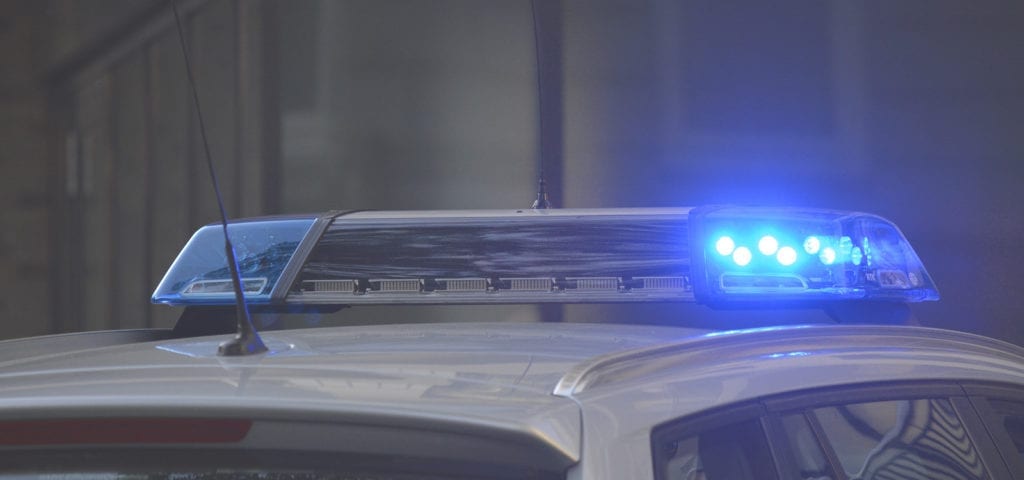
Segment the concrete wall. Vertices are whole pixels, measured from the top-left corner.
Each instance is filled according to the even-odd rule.
[[[900,224],[943,292],[943,301],[913,308],[924,324],[977,331],[1024,344],[1024,331],[1015,326],[1024,306],[1015,289],[1024,282],[1024,255],[1017,245],[1023,236],[1024,72],[1024,9],[1015,3],[786,1],[764,2],[562,0],[562,35],[564,162],[558,193],[570,207],[681,205],[736,203],[820,206],[877,212]],[[521,208],[532,200],[536,163],[536,90],[529,2],[518,0],[243,2],[214,0],[183,2],[195,11],[188,23],[215,137],[233,140],[215,147],[215,157],[227,163],[229,208],[244,215],[346,208]],[[175,44],[166,19],[145,42],[119,32],[149,22],[162,2],[51,0],[7,4],[0,48],[4,61],[0,126],[5,152],[1,215],[20,228],[2,236],[0,291],[18,292],[0,300],[2,318],[32,318],[32,326],[5,320],[0,337],[57,330],[169,324],[174,313],[145,306],[145,297],[190,230],[213,218]],[[69,125],[79,127],[77,142],[87,143],[89,124],[103,127],[83,154],[116,160],[91,173],[107,175],[109,188],[68,198],[63,137]],[[665,323],[706,311],[684,307],[618,308],[567,307],[570,322],[632,318]],[[117,178],[151,177],[147,190],[164,200],[133,210],[133,184]],[[123,50],[107,67],[90,70],[85,60]],[[98,253],[101,260],[68,272],[62,265]],[[537,318],[536,310],[511,308],[501,318]],[[83,250],[67,251],[67,231],[82,234]],[[430,313],[428,319],[481,315],[474,309],[467,314]],[[387,318],[419,317],[422,313],[400,310]],[[137,134],[140,118],[151,118],[145,134]],[[72,218],[89,219],[68,230]],[[56,78],[39,74],[57,68]],[[187,168],[173,168],[185,156]]]
[[[48,124],[46,91],[38,82],[46,64],[48,40],[43,18],[45,6],[38,3],[25,2],[9,5],[0,17],[0,116],[0,293],[0,338],[43,334],[51,330],[52,306],[45,298],[49,286],[51,245],[50,207],[54,186],[48,174],[48,159],[54,154]]]
[[[898,223],[915,246],[943,294],[942,302],[917,305],[914,310],[925,325],[973,330],[1024,344],[1024,332],[1018,326],[1024,302],[1015,292],[1024,280],[1024,256],[1016,245],[1024,238],[1024,189],[1024,51],[1023,8],[1019,3],[971,4],[960,2],[786,2],[736,8],[732,2],[569,1],[566,16],[567,203],[576,206],[742,203],[819,206],[876,212]],[[686,308],[663,308],[646,314],[664,319],[692,313]],[[582,309],[591,318],[622,317],[623,311]]]

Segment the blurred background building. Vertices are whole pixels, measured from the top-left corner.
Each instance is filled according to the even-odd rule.
[[[914,306],[923,324],[972,330],[1024,344],[1024,294],[1024,163],[1024,4],[1015,2],[787,0],[780,2],[537,0],[542,66],[539,85],[530,0],[180,0],[212,150],[231,215],[240,216],[347,209],[525,208],[535,196],[542,117],[546,174],[554,202],[563,207],[658,206],[728,203],[813,206],[872,211],[894,220],[911,240],[943,293],[942,302]],[[170,3],[165,0],[1,0],[0,5],[0,295],[0,337],[173,324],[178,312],[147,301],[160,277],[194,229],[217,218]],[[598,322],[627,316],[668,322],[694,312],[677,306],[628,309],[613,307],[503,308],[501,317]],[[426,314],[404,310],[385,314],[423,319],[480,318],[482,311],[433,310]]]

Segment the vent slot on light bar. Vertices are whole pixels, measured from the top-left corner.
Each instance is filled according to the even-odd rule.
[[[673,210],[661,214],[631,215],[533,215],[478,218],[468,217],[355,218],[339,217],[328,227],[309,256],[286,302],[312,304],[441,303],[624,302],[656,299],[693,301],[689,278],[690,256],[685,212]]]

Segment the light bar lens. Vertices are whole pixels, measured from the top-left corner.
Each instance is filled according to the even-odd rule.
[[[917,256],[904,237],[893,224],[881,218],[866,214],[820,210],[725,207],[706,207],[691,210],[689,221],[694,254],[693,271],[695,296],[701,303],[725,303],[749,301],[790,301],[852,299],[874,299],[912,302],[938,299],[938,292]],[[726,255],[722,246],[724,238],[733,247],[731,255]]]
[[[153,295],[152,302],[176,305],[205,304],[234,304],[234,290],[226,258],[222,225],[217,224],[201,227],[183,249],[168,271]],[[246,300],[255,303],[269,303],[271,291],[299,244],[315,221],[312,217],[298,219],[250,221],[230,224],[228,228],[238,261]]]

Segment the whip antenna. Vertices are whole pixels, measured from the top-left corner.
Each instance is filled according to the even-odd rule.
[[[537,196],[532,205],[531,209],[550,209],[550,203],[548,199],[544,174],[545,159],[547,149],[545,143],[544,106],[544,95],[541,54],[541,43],[537,13],[536,0],[531,0],[531,8],[535,45],[535,54],[537,81],[538,113],[538,145],[539,152],[538,187]]]
[[[267,347],[263,343],[253,324],[245,301],[240,273],[232,244],[228,232],[228,221],[210,151],[195,81],[191,67],[189,55],[178,9],[177,0],[172,0],[172,6],[189,82],[191,89],[200,129],[200,132],[209,174],[218,204],[225,241],[225,251],[234,289],[237,321],[237,332],[235,338],[219,345],[218,354],[222,356],[236,356],[256,354],[267,351]]]

